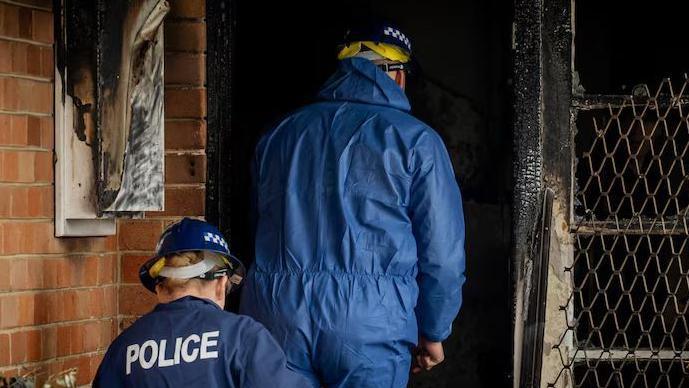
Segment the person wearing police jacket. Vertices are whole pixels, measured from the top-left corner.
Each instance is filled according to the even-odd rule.
[[[255,157],[256,257],[243,290],[240,311],[262,322],[285,350],[289,366],[310,379],[310,387],[405,387],[411,371],[429,370],[444,359],[442,342],[448,337],[461,304],[465,262],[464,243],[464,219],[460,193],[445,145],[435,131],[409,114],[410,104],[403,90],[411,60],[411,42],[399,28],[384,22],[352,27],[339,51],[340,66],[319,92],[318,101],[291,114],[259,141]]]
[[[151,312],[141,317],[115,339],[105,355],[93,383],[93,387],[304,387],[305,383],[300,376],[287,369],[284,353],[266,329],[251,318],[223,311],[226,295],[240,284],[245,274],[244,266],[230,251],[227,243],[217,228],[203,221],[186,218],[170,226],[162,235],[154,256],[140,268],[140,280],[148,290],[155,293],[159,303]]]

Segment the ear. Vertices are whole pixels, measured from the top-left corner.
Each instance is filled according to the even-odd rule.
[[[406,72],[401,70],[397,70],[395,76],[395,81],[404,91],[406,88]]]
[[[229,287],[229,279],[227,276],[223,276],[219,278],[218,278],[216,282],[216,288],[215,290],[216,298],[224,300],[225,297],[227,292],[227,287]]]

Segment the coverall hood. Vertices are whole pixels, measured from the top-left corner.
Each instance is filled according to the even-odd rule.
[[[319,93],[318,97],[323,100],[330,101],[345,101],[387,106],[407,112],[411,109],[409,101],[404,92],[389,76],[369,60],[360,58],[349,58],[341,61],[337,71],[325,84]]]

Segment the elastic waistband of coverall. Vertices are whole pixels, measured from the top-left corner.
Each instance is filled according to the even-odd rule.
[[[386,280],[408,282],[416,282],[416,274],[401,275],[401,274],[372,273],[362,272],[314,271],[264,271],[257,269],[252,269],[249,274],[261,277],[283,277],[306,278],[326,277],[349,278],[372,280],[376,281],[381,280]]]

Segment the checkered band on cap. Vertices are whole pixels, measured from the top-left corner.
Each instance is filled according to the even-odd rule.
[[[224,239],[220,236],[218,234],[207,232],[204,236],[204,240],[207,242],[211,242],[215,244],[219,245],[225,249],[225,250],[229,250],[228,245]]]
[[[411,43],[409,38],[403,33],[397,29],[396,29],[392,27],[386,27],[383,32],[386,36],[389,36],[394,38],[398,40],[402,43],[403,43],[407,50],[411,52]]]

